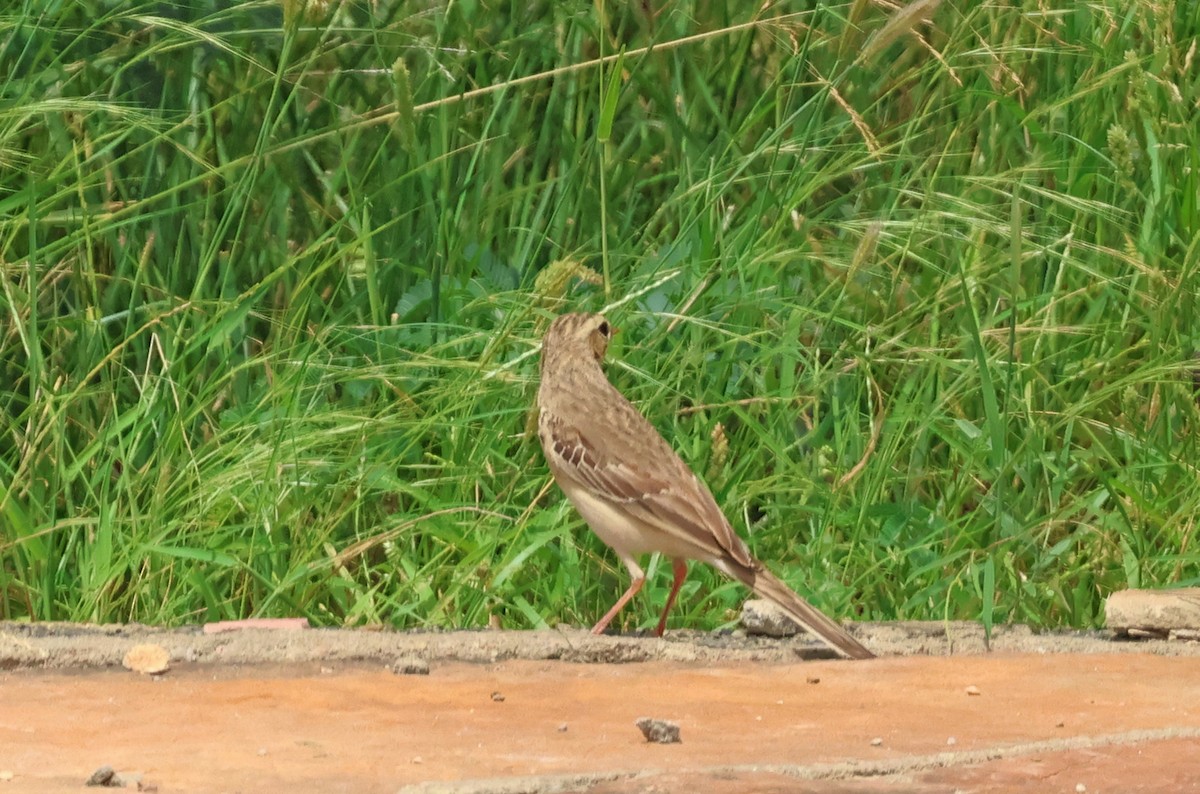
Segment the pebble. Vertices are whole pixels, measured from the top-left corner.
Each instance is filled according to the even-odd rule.
[[[649,742],[665,744],[681,742],[679,725],[673,722],[645,717],[641,717],[634,723],[641,731],[645,738]]]

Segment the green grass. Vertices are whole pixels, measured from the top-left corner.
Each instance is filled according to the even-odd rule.
[[[235,4],[27,0],[0,13],[0,619],[180,622],[297,613],[324,624],[525,627],[594,621],[626,586],[625,573],[550,484],[530,423],[539,336],[557,310],[606,308],[621,329],[608,372],[701,473],[759,556],[829,612],[874,620],[958,618],[1097,626],[1105,594],[1122,587],[1196,584],[1200,576],[1200,433],[1192,354],[1200,345],[1200,145],[1199,12],[1191,3],[923,3],[929,23],[864,2],[816,6],[723,2],[635,3],[348,3],[308,15],[267,2]],[[745,593],[709,570],[693,572],[672,625],[720,626]],[[659,564],[654,582],[622,617],[624,627],[651,626],[670,579]],[[599,284],[564,278],[572,262],[604,275]]]

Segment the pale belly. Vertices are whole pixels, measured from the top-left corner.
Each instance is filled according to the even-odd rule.
[[[560,478],[559,482],[568,498],[597,536],[613,549],[624,559],[631,559],[647,553],[660,553],[672,558],[694,559],[711,562],[710,553],[689,540],[681,531],[672,531],[658,525],[645,522],[629,514],[612,503],[596,496],[579,485],[570,482],[565,478]]]

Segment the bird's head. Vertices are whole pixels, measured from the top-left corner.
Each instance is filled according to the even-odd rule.
[[[598,362],[602,361],[611,338],[617,331],[601,313],[567,313],[556,318],[547,332],[543,342],[543,356],[564,353],[571,355],[590,355]]]

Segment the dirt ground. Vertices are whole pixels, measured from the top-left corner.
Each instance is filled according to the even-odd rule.
[[[107,764],[142,788],[166,792],[587,792],[595,794],[638,792],[1153,792],[1200,791],[1200,646],[1194,643],[1113,641],[1106,633],[1035,635],[1019,627],[999,631],[987,652],[980,629],[970,624],[893,624],[857,627],[856,634],[882,658],[863,662],[832,660],[811,642],[669,631],[667,638],[593,637],[583,631],[404,633],[338,630],[248,631],[209,635],[193,629],[0,623],[0,793],[78,791],[95,769]],[[158,644],[171,654],[171,671],[156,677],[122,669],[125,652],[138,644]],[[681,728],[679,744],[649,744],[634,723],[640,716],[669,720]],[[392,672],[428,666],[427,675]]]

